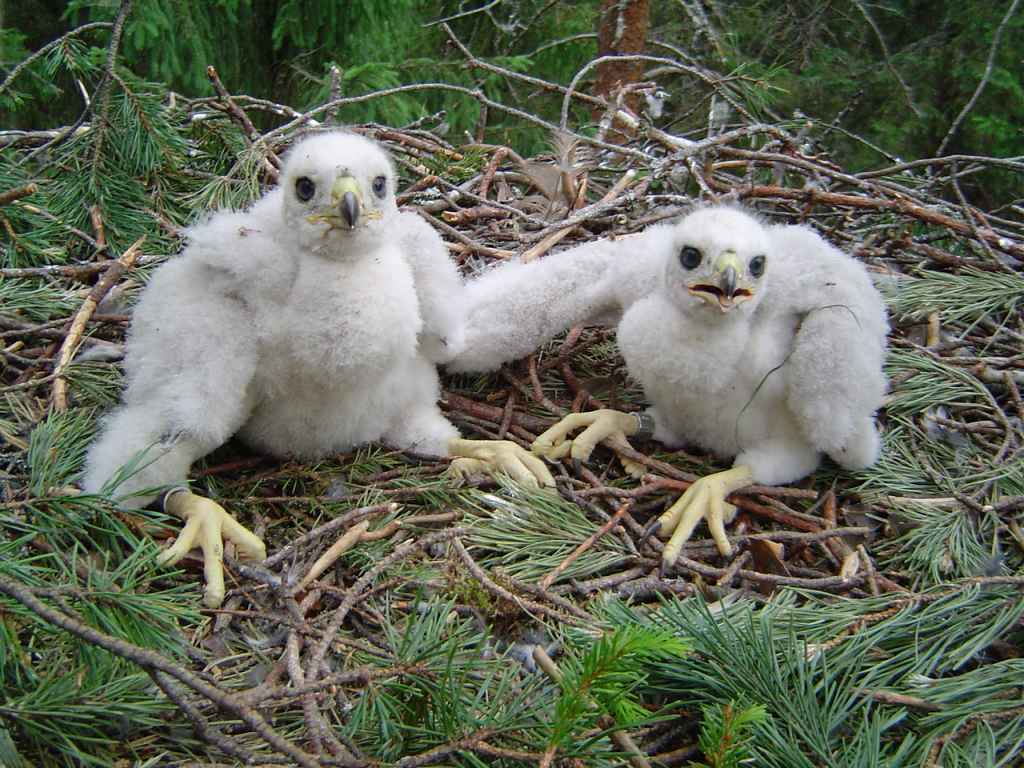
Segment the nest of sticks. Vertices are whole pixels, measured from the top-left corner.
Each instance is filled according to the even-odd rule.
[[[700,475],[719,467],[708,457],[642,443],[626,456],[649,470],[639,482],[626,476],[612,451],[600,448],[589,465],[559,464],[557,494],[533,494],[489,480],[456,489],[442,476],[447,462],[428,462],[373,446],[311,466],[275,462],[230,443],[193,469],[194,482],[267,540],[271,556],[261,564],[238,563],[227,552],[228,599],[216,612],[166,610],[175,649],[126,640],[118,626],[99,624],[83,606],[131,593],[198,603],[198,558],[175,576],[149,565],[144,586],[126,584],[118,559],[131,557],[129,543],[174,535],[155,515],[120,512],[102,499],[82,499],[67,488],[101,405],[117,392],[117,359],[138,277],[168,254],[147,252],[142,240],[119,251],[107,242],[103,207],[94,207],[90,233],[64,224],[61,214],[37,203],[35,183],[0,191],[0,212],[29,213],[52,224],[65,256],[54,263],[0,268],[0,280],[26,294],[40,284],[64,297],[56,308],[2,310],[2,513],[9,560],[44,561],[51,582],[0,574],[15,634],[32,632],[38,621],[141,668],[169,701],[162,728],[185,716],[194,734],[176,761],[209,748],[252,764],[415,766],[442,763],[605,764],[609,747],[638,765],[677,765],[696,755],[698,713],[685,708],[626,733],[603,711],[581,720],[569,746],[542,738],[560,698],[559,655],[573,668],[571,645],[616,625],[609,604],[628,606],[636,617],[660,616],[669,600],[716,606],[810,605],[826,617],[805,639],[821,653],[834,652],[907,613],[986,594],[996,607],[1019,604],[1024,494],[1023,216],[1018,206],[987,212],[969,204],[960,186],[966,175],[1024,170],[1018,161],[962,156],[884,163],[856,174],[839,168],[824,149],[828,128],[808,121],[756,122],[740,109],[734,124],[693,137],[671,134],[601,99],[605,117],[596,138],[556,125],[468,92],[486,110],[499,110],[550,131],[552,151],[530,159],[477,137],[450,143],[431,130],[441,117],[402,128],[368,124],[351,128],[387,144],[402,173],[399,205],[419,211],[441,234],[468,277],[506,258],[559,258],[559,250],[599,237],[621,237],[680,214],[697,201],[736,200],[779,222],[803,222],[869,265],[891,302],[892,329],[885,455],[877,467],[855,475],[826,467],[795,487],[749,487],[731,498],[741,511],[729,532],[736,554],[724,561],[710,539],[694,538],[671,571],[660,569],[660,546],[643,528]],[[612,331],[576,327],[535,354],[488,376],[445,377],[442,408],[466,436],[514,440],[524,446],[568,412],[607,407],[639,409],[643,395],[625,374]],[[228,92],[210,68],[219,96],[178,103],[187,121],[208,120],[244,137],[243,161],[231,169],[265,188],[274,185],[279,154],[346,100],[339,97],[309,113]],[[494,700],[476,702],[479,718],[445,738],[414,733],[430,696],[497,685],[488,669],[497,659],[503,670],[501,696],[521,697],[532,721],[515,726]],[[979,729],[1005,726],[1013,707],[953,724],[925,746],[929,761]],[[95,128],[86,123],[72,130],[4,135],[5,151],[23,157]],[[85,558],[60,527],[77,519],[101,527],[112,552]],[[904,708],[921,717],[941,706],[928,698],[876,688],[863,694],[869,705]],[[1012,655],[1020,616],[1000,626],[975,662],[980,667]],[[248,118],[253,109],[278,116],[281,126],[261,134]],[[136,755],[168,745],[134,733]],[[178,224],[157,215],[152,226],[173,239]],[[19,240],[12,216],[2,216],[11,244]],[[392,734],[374,732],[389,717],[399,723]],[[574,88],[546,83],[571,102]],[[653,712],[664,692],[643,701]],[[420,634],[440,645],[416,646]]]

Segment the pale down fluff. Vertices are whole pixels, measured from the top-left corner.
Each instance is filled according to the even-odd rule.
[[[375,142],[353,134],[335,131],[305,138],[287,153],[278,186],[246,211],[216,213],[187,230],[187,247],[154,273],[134,311],[124,364],[127,380],[122,403],[105,421],[99,438],[89,452],[83,484],[87,491],[97,491],[143,451],[142,468],[117,488],[119,494],[137,494],[132,503],[148,503],[147,488],[184,482],[191,463],[237,434],[250,445],[278,457],[315,458],[374,440],[426,455],[447,455],[447,442],[458,434],[437,407],[439,385],[435,365],[459,350],[462,344],[461,281],[444,245],[432,228],[415,214],[398,212],[395,200],[395,172],[387,155]],[[353,227],[337,212],[351,193],[358,219]]]
[[[630,373],[643,386],[656,426],[655,438],[671,446],[694,444],[750,468],[755,482],[769,484],[792,482],[816,469],[823,453],[849,469],[860,469],[876,461],[881,443],[873,418],[887,388],[882,368],[888,328],[884,304],[863,266],[804,226],[769,225],[737,207],[713,206],[697,209],[676,223],[650,227],[638,235],[592,242],[533,262],[501,265],[468,285],[466,348],[447,366],[454,371],[489,370],[532,351],[557,334],[579,323],[617,324],[618,343]],[[726,253],[740,287],[736,305],[724,312],[711,288],[700,289]]]

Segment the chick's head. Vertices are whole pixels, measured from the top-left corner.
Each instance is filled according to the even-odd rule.
[[[663,275],[665,288],[674,304],[685,314],[696,319],[729,321],[751,315],[762,298],[766,288],[766,275],[770,267],[770,241],[764,226],[754,217],[738,209],[720,206],[699,209],[688,215],[674,227]]]
[[[285,225],[299,240],[303,246],[325,255],[346,255],[355,250],[370,248],[386,237],[389,221],[397,212],[395,197],[395,170],[385,150],[374,141],[358,135],[341,132],[315,134],[301,141],[289,151],[280,175]]]

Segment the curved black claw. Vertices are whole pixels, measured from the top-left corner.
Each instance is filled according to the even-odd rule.
[[[640,542],[641,546],[648,541],[651,537],[655,535],[656,530],[660,527],[660,518],[656,518],[644,528]]]

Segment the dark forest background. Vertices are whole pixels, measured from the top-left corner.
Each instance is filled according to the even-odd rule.
[[[837,164],[856,172],[888,154],[902,159],[961,153],[1005,157],[1024,154],[1023,13],[1011,15],[993,54],[993,38],[1012,3],[981,0],[842,0],[834,3],[805,0],[655,0],[630,4],[642,8],[647,54],[677,57],[735,80],[767,121],[808,115],[824,126]],[[481,87],[490,97],[556,116],[561,99],[537,100],[538,93],[498,76],[467,68],[436,21],[446,19],[477,56],[563,85],[596,54],[604,1],[503,0],[499,1],[356,0],[332,3],[311,0],[138,0],[126,25],[121,58],[139,76],[191,97],[213,93],[205,69],[214,63],[229,90],[303,108],[322,102],[329,93],[331,66],[339,67],[343,94],[355,95],[407,83],[436,81]],[[5,72],[64,31],[90,21],[112,21],[119,5],[111,0],[8,0],[2,11],[0,66]],[[40,128],[72,123],[82,109],[82,97],[71,70],[57,63],[25,73],[0,98],[3,128]],[[339,116],[346,121],[402,125],[444,108],[446,129],[457,137],[477,125],[479,107],[472,99],[451,93],[423,91],[350,106]],[[674,132],[707,130],[708,108],[693,82],[679,73],[665,103],[667,122]],[[548,140],[540,130],[491,115],[486,126],[491,140],[508,143],[527,156]],[[971,196],[981,204],[1017,197],[1006,178],[995,182],[981,175],[966,183]],[[106,29],[70,41],[66,55],[103,60]],[[987,74],[986,85],[956,132],[947,138],[948,130]]]

